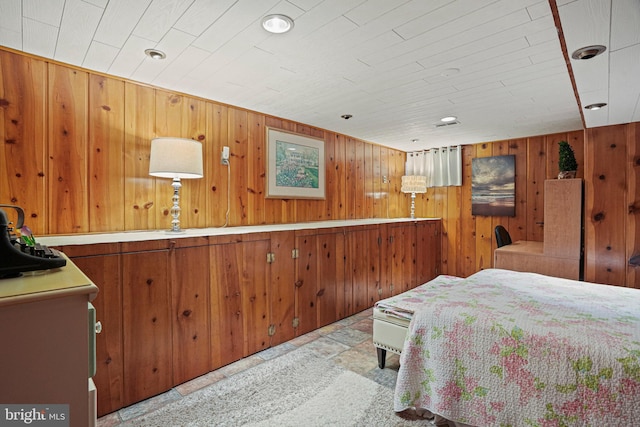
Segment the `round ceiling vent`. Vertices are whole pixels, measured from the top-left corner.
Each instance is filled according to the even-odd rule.
[[[581,60],[585,60],[590,59],[602,53],[606,50],[606,47],[601,45],[592,45],[594,46],[589,46],[578,49],[572,53],[572,58],[574,59]]]

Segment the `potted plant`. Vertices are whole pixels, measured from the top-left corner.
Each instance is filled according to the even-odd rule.
[[[578,166],[573,149],[566,141],[559,141],[559,163],[558,161],[559,170],[558,179],[566,179],[575,178]]]

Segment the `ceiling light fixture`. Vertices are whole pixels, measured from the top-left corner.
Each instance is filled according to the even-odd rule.
[[[455,116],[448,116],[441,118],[440,121],[446,123],[453,122],[457,120],[457,117]]]
[[[592,45],[594,46],[589,46],[578,49],[572,53],[572,58],[579,60],[585,60],[590,59],[602,53],[606,50],[606,47],[601,45]]]
[[[412,139],[411,140],[412,143],[416,143],[420,140],[416,138]]]
[[[593,111],[596,110],[598,110],[606,106],[608,104],[604,103],[593,103],[595,104],[590,104],[584,107],[585,109]]]
[[[157,60],[161,60],[166,58],[166,54],[163,52],[159,50],[155,49],[147,49],[143,52],[152,59]]]
[[[289,17],[285,15],[279,14],[273,14],[264,17],[262,21],[262,25],[265,30],[271,33],[278,34],[285,33],[289,31],[293,28],[294,24],[293,20]]]
[[[353,117],[351,114],[345,114],[340,116],[342,117],[340,118],[344,118],[343,119],[347,120]]]

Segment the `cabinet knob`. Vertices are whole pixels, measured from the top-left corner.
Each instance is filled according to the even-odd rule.
[[[102,325],[100,321],[97,321],[95,324],[95,332],[96,334],[100,334],[102,331]]]

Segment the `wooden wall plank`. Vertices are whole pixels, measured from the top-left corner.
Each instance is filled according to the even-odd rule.
[[[508,228],[512,241],[526,240],[528,211],[527,198],[528,185],[527,172],[527,139],[517,139],[515,140],[510,140],[508,144],[508,153],[515,156],[515,213],[515,217],[508,218]]]
[[[527,147],[527,183],[526,198],[527,202],[526,235],[526,240],[537,241],[543,241],[544,201],[544,181],[546,178],[546,147],[544,143],[544,137],[528,138]]]
[[[49,224],[48,231],[53,234],[76,233],[85,233],[89,231],[88,181],[88,122],[87,118],[88,96],[88,73],[53,64],[49,64],[48,103],[48,167],[49,173],[48,188]]]
[[[493,230],[491,217],[481,216],[476,216],[476,271],[478,271],[493,266],[493,258],[492,245],[494,232]],[[476,146],[476,155],[478,158],[483,157],[490,157],[492,154],[492,149],[491,144],[485,143]]]
[[[364,173],[363,177],[364,205],[364,209],[363,218],[371,218],[375,217],[374,186],[374,152],[372,144],[364,144]]]
[[[367,209],[365,195],[366,165],[366,151],[364,142],[360,140],[355,140],[354,144],[355,146],[355,186],[355,218],[359,219],[366,218]]]
[[[249,149],[248,144],[248,117],[246,111],[235,108],[229,108],[228,113],[228,140],[230,148],[231,186],[231,193],[230,225],[234,226],[243,225],[249,225],[247,206],[247,166]]]
[[[0,151],[0,203],[19,205],[25,212],[25,222],[35,234],[48,234],[48,225],[47,216],[51,214],[47,205],[47,185],[48,176],[46,166],[47,151],[45,141],[47,73],[46,63],[35,59],[21,56],[0,50],[0,140],[2,144]],[[14,213],[7,210],[10,220],[15,221]]]
[[[472,160],[476,155],[476,147],[473,145],[462,146],[462,158],[463,170],[461,194],[461,230],[460,234],[461,244],[461,270],[456,272],[459,276],[466,277],[476,272],[476,217],[472,215],[471,193],[472,171]]]
[[[585,280],[609,284],[625,284],[627,268],[625,233],[625,226],[628,216],[626,177],[627,168],[620,166],[627,164],[627,126],[609,126],[586,130],[587,151],[586,170],[586,203],[585,226],[586,235],[585,256],[586,261]]]
[[[627,182],[628,186],[626,199],[628,208],[628,213],[626,233],[627,243],[626,257],[627,263],[627,271],[626,286],[640,289],[640,266],[636,265],[632,265],[628,262],[633,257],[640,257],[640,123],[633,123],[628,125],[628,152],[627,156],[628,162]]]
[[[227,222],[227,214],[229,206],[228,193],[228,184],[229,166],[221,165],[220,158],[223,146],[229,146],[227,139],[228,127],[228,107],[212,102],[208,102],[206,106],[206,127],[207,143],[204,148],[204,179],[206,190],[206,203],[207,215],[209,219],[207,225],[216,227],[225,226]]]
[[[379,194],[380,216],[382,218],[389,218],[389,152],[393,150],[383,146],[380,146],[380,161]]]
[[[357,189],[356,184],[357,178],[357,174],[356,170],[357,166],[356,151],[356,146],[355,141],[351,138],[345,137],[345,161],[346,165],[345,184],[344,190],[345,195],[346,219],[356,219],[356,195]]]
[[[125,127],[124,82],[102,76],[91,75],[89,81],[89,204],[89,228],[91,232],[125,231],[124,210],[125,203],[124,182],[124,155]]]
[[[248,139],[248,153],[251,153],[246,162],[247,170],[246,176],[247,184],[247,222],[252,225],[265,224],[266,220],[265,215],[266,171],[266,144],[265,140],[266,132],[265,128],[264,117],[256,113],[249,112],[247,117]]]
[[[124,171],[125,176],[124,191],[125,202],[124,207],[125,230],[138,230],[157,229],[156,213],[160,208],[155,195],[155,187],[156,179],[149,176],[149,156],[151,140],[154,136],[155,110],[155,91],[150,88],[125,82],[125,128]],[[171,223],[163,222],[158,226],[168,229]]]

